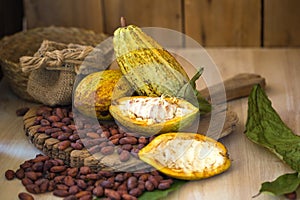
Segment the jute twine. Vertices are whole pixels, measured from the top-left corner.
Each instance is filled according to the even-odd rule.
[[[40,49],[32,56],[24,56],[20,58],[20,64],[24,73],[31,72],[28,80],[27,91],[34,99],[44,104],[52,106],[57,105],[67,105],[71,104],[73,87],[76,74],[76,70],[87,56],[94,48],[90,46],[86,46],[75,44],[66,44],[45,40],[44,40],[41,45]]]

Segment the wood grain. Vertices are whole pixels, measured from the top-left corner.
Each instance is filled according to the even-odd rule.
[[[300,46],[300,14],[299,10],[300,6],[300,1],[296,0],[283,1],[279,0],[265,0],[264,3],[264,44],[266,47],[291,46]]]
[[[261,5],[260,0],[245,0],[241,1],[227,0],[220,1],[208,0],[185,0],[184,2],[185,22],[184,20],[186,34],[188,35],[197,41],[203,46],[260,46],[261,17],[260,13]]]
[[[89,29],[93,30],[96,32],[103,32],[103,24],[104,24],[102,12],[102,0],[88,0],[90,1],[82,0],[63,0],[65,1],[57,0],[45,0],[41,1],[31,0],[24,0],[25,14],[26,16],[27,28],[32,28],[42,26],[49,26],[53,25],[70,27],[71,26]]]
[[[176,200],[187,199],[191,200],[206,199],[222,200],[225,199],[252,199],[252,196],[258,193],[261,183],[267,181],[272,181],[280,175],[293,171],[288,166],[283,163],[272,153],[248,140],[243,133],[247,115],[247,97],[230,102],[228,106],[239,115],[239,123],[233,133],[220,140],[227,148],[232,161],[232,165],[229,171],[214,177],[208,179],[197,181],[193,181],[186,184],[179,190],[172,193],[164,200]],[[212,48],[207,51],[218,67],[223,79],[229,78],[239,73],[256,73],[266,78],[267,85],[266,90],[267,94],[271,100],[272,104],[283,120],[289,127],[297,133],[300,133],[300,104],[298,103],[300,98],[300,92],[299,88],[300,82],[299,76],[300,48],[288,49],[283,48],[277,49],[242,48]],[[1,161],[0,169],[2,176],[0,180],[1,188],[1,199],[17,199],[17,193],[25,190],[19,181],[15,180],[11,181],[6,181],[3,175],[6,169],[17,169],[20,163],[27,159],[33,158],[39,151],[30,143],[24,134],[23,127],[22,118],[15,115],[15,110],[20,107],[33,105],[19,99],[10,91],[6,80],[4,78],[0,83],[0,163]],[[54,197],[50,192],[42,195],[35,195],[35,198],[41,200],[58,200],[62,198]],[[262,193],[256,200],[283,200],[283,197],[276,197]],[[190,57],[198,56],[198,51],[189,51]],[[297,190],[299,195],[300,189]]]

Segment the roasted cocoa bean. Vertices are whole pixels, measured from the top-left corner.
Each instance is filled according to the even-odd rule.
[[[18,198],[21,200],[34,200],[34,197],[28,193],[24,192],[22,192],[18,194]]]
[[[67,117],[64,118],[60,121],[62,122],[66,125],[70,125],[71,123],[71,119]],[[70,128],[70,127],[69,126],[69,128]]]
[[[148,191],[153,191],[155,188],[154,184],[150,181],[146,181],[145,184],[145,189]]]
[[[112,128],[110,128],[110,131],[111,135],[115,135],[119,134],[119,133],[118,129]]]
[[[148,144],[148,139],[146,137],[142,136],[140,138],[139,136],[138,143],[141,144]]]
[[[48,117],[47,116],[47,120],[52,123],[55,122],[59,122],[60,120],[60,118],[58,116],[52,115]]]
[[[24,169],[24,170],[31,167],[33,163],[30,161],[26,161],[20,165],[20,168]]]
[[[105,196],[106,196],[112,199],[116,200],[120,200],[121,198],[120,194],[117,192],[113,190],[109,189],[105,189],[104,192]]]
[[[56,173],[65,171],[66,170],[66,166],[54,166],[50,168],[50,172]]]
[[[41,119],[40,122],[40,124],[42,127],[49,126],[52,124],[46,119]]]
[[[146,190],[145,189],[145,182],[144,181],[140,181],[139,180],[138,185],[137,187],[142,191]]]
[[[32,165],[32,170],[36,172],[42,172],[44,167],[44,163],[42,162],[37,162]]]
[[[7,180],[11,180],[15,178],[15,172],[12,170],[8,170],[5,172],[5,176]]]
[[[68,191],[70,195],[71,194],[74,195],[80,191],[79,187],[76,185],[74,185],[70,187]]]
[[[104,191],[103,188],[104,187],[98,186],[94,188],[92,192],[94,196],[95,195],[97,197],[99,197],[103,196]]]
[[[78,199],[81,200],[92,200],[92,195],[85,195],[80,198]]]
[[[84,166],[80,167],[80,171],[79,169],[80,174],[85,175],[89,174],[90,172],[91,174],[91,170],[90,167],[86,166]]]
[[[114,185],[114,183],[110,181],[106,180],[104,180],[101,184],[102,187],[105,188],[112,188]]]
[[[125,180],[123,175],[121,174],[117,174],[115,177],[115,181],[119,182],[123,182]]]
[[[131,151],[132,147],[133,148],[131,144],[124,144],[124,146],[123,144],[121,148],[124,150]]]
[[[75,142],[74,144],[74,142],[70,144],[72,148],[74,148],[76,150],[82,150],[83,149],[83,145],[79,143]]]
[[[38,186],[34,184],[28,184],[30,185],[25,185],[26,190],[31,193],[36,194],[40,193],[40,190]]]
[[[119,143],[119,139],[117,138],[112,140],[111,139],[111,143],[115,145],[118,145]]]
[[[59,190],[57,189],[53,191],[53,195],[60,197],[67,197],[69,195],[68,191],[64,190]]]
[[[103,170],[102,171],[98,171],[97,175],[98,174],[101,178],[102,177],[108,178],[114,176],[114,172]]]
[[[63,183],[65,176],[63,175],[59,175],[61,176],[57,176],[53,179],[56,184],[61,183]]]
[[[67,126],[74,131],[77,130],[76,126],[74,124],[71,124]]]
[[[88,188],[87,187],[87,185],[84,180],[78,179],[77,178],[76,182],[79,188],[84,189]]]
[[[53,122],[51,125],[52,127],[57,128],[62,128],[65,124],[62,122]]]
[[[78,199],[86,195],[91,195],[91,192],[89,191],[81,191],[76,194],[75,195]]]
[[[33,184],[33,181],[30,179],[26,177],[21,180],[23,181],[21,181],[24,186],[31,184]]]
[[[43,116],[37,116],[34,121],[33,125],[39,125],[40,124],[40,120],[44,119],[43,118]]]
[[[80,138],[78,134],[73,134],[69,136],[69,139],[73,142],[74,142]]]
[[[142,190],[141,190],[138,188],[135,188],[131,189],[128,193],[133,196],[137,197],[141,195],[142,194]]]
[[[159,182],[158,189],[161,190],[165,190],[169,188],[170,188],[171,184],[168,182],[161,182],[160,184]]]
[[[75,185],[75,183],[74,179],[70,176],[66,176],[64,179],[64,184],[70,187],[71,186]]]
[[[169,182],[167,183],[171,184],[173,183],[173,179],[164,179],[162,180],[158,183],[162,183]]]
[[[137,200],[137,198],[136,197],[129,194],[123,194],[122,197],[124,200]]]
[[[25,172],[25,177],[26,177],[32,180],[33,181],[37,180],[38,177],[36,172],[30,171],[29,172]]]
[[[88,151],[92,154],[94,154],[100,152],[101,148],[97,145],[94,146],[89,148],[88,147]]]
[[[137,187],[138,183],[138,179],[134,176],[130,177],[129,177],[127,181],[127,186],[128,190],[130,190]]]
[[[100,136],[103,138],[109,138],[111,135],[109,131],[103,131]]]
[[[49,128],[44,131],[46,133],[44,134],[51,135],[53,133],[61,131],[61,129],[59,128]],[[40,128],[44,128],[46,127],[42,127]]]
[[[92,174],[87,174],[86,177],[88,179],[95,180],[99,179],[99,175],[95,173],[90,173]]]
[[[141,150],[141,149],[145,147],[145,145],[143,144],[138,144],[137,149]]]
[[[144,181],[145,183],[148,179],[149,174],[141,174],[139,177],[139,181]]]
[[[46,131],[50,129],[52,129],[52,127],[50,126],[41,126],[43,127],[39,127],[37,130],[38,133],[46,133],[47,135]],[[51,133],[48,133],[49,136]]]
[[[100,138],[100,135],[94,132],[88,132],[86,135],[91,138],[94,139]]]
[[[56,189],[61,190],[68,190],[69,188],[67,185],[63,184],[57,184],[56,187]]]
[[[31,160],[33,161],[31,162],[35,163],[39,162],[43,162],[50,159],[49,156],[45,155],[40,155],[35,158]]]
[[[112,146],[106,146],[102,148],[101,149],[101,153],[104,155],[109,155],[113,153],[114,151],[114,147]]]
[[[47,179],[50,180],[54,179],[56,176],[56,174],[51,172],[50,173],[48,172],[46,176]]]
[[[124,137],[119,140],[119,143],[123,145],[124,144],[133,144],[131,145],[136,144],[137,144],[138,140],[134,137],[129,136],[125,137]]]
[[[65,122],[64,124],[61,128],[61,130],[67,133],[72,133],[73,132],[72,129],[65,125]],[[63,123],[63,122],[62,121],[62,123]]]
[[[131,155],[128,151],[124,150],[120,153],[119,158],[121,162],[125,162],[129,160],[131,156]]]
[[[40,186],[39,185],[40,189],[40,192],[43,193],[47,192],[48,190],[49,184],[49,180],[45,180],[47,181],[42,182]]]
[[[158,187],[159,181],[155,179],[156,178],[152,175],[151,174],[148,178],[148,179],[154,186],[156,189]]]
[[[65,116],[61,108],[57,107],[59,108],[55,108],[54,113],[61,119],[63,119]]]
[[[54,191],[55,187],[55,183],[52,179],[51,181],[50,179],[48,187],[48,191]]]
[[[58,144],[58,149],[62,151],[69,147],[71,143],[70,141],[66,140],[64,141],[63,141],[59,143]]]
[[[20,168],[16,171],[15,176],[19,179],[23,179],[25,177],[25,173],[23,169],[21,168]]]
[[[48,182],[50,181],[44,178],[41,178],[37,180],[33,183],[39,186],[44,182],[48,181]]]
[[[72,168],[68,168],[67,171],[67,175],[72,176],[70,177],[75,177],[76,176],[78,172],[78,168],[74,168],[76,167]]]
[[[71,137],[71,133],[62,132],[62,134],[58,135],[57,139],[61,141],[67,140],[69,137],[70,135]]]

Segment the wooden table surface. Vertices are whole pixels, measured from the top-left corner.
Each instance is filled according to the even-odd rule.
[[[245,98],[229,102],[229,106],[238,114],[239,119],[239,123],[235,131],[230,135],[220,140],[228,149],[232,163],[231,169],[222,174],[208,179],[197,181],[193,181],[186,184],[179,190],[172,193],[165,199],[172,200],[180,200],[185,199],[192,200],[207,199],[211,200],[252,199],[252,196],[258,193],[261,183],[266,181],[270,181],[285,173],[293,171],[288,166],[284,164],[274,155],[265,149],[253,143],[247,139],[243,133],[247,114],[247,98]],[[296,133],[300,133],[300,64],[300,49],[270,49],[248,48],[244,49],[236,48],[211,48],[207,51],[218,66],[221,74],[224,79],[239,73],[245,72],[256,73],[266,78],[267,86],[266,91],[269,97],[272,101],[274,107],[289,127]],[[0,200],[16,200],[18,192],[26,191],[19,180],[7,181],[4,176],[6,169],[12,169],[16,170],[21,163],[27,159],[31,159],[39,152],[27,139],[23,130],[22,117],[17,117],[15,113],[16,109],[21,107],[35,105],[18,98],[11,92],[5,79],[0,82]],[[50,193],[40,195],[35,195],[36,199],[61,199],[55,197]],[[266,199],[285,199],[282,197],[275,197],[263,194],[256,198],[257,200]],[[192,50],[189,55],[195,56]]]

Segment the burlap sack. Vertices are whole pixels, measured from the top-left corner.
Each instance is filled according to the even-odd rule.
[[[69,105],[72,101],[72,94],[74,82],[76,75],[76,71],[88,54],[93,51],[94,48],[90,46],[85,46],[73,44],[65,44],[44,40],[39,50],[35,53],[33,57],[26,56],[20,57],[20,62],[23,72],[31,71],[28,81],[27,92],[36,100],[44,104],[52,106],[57,105]]]

